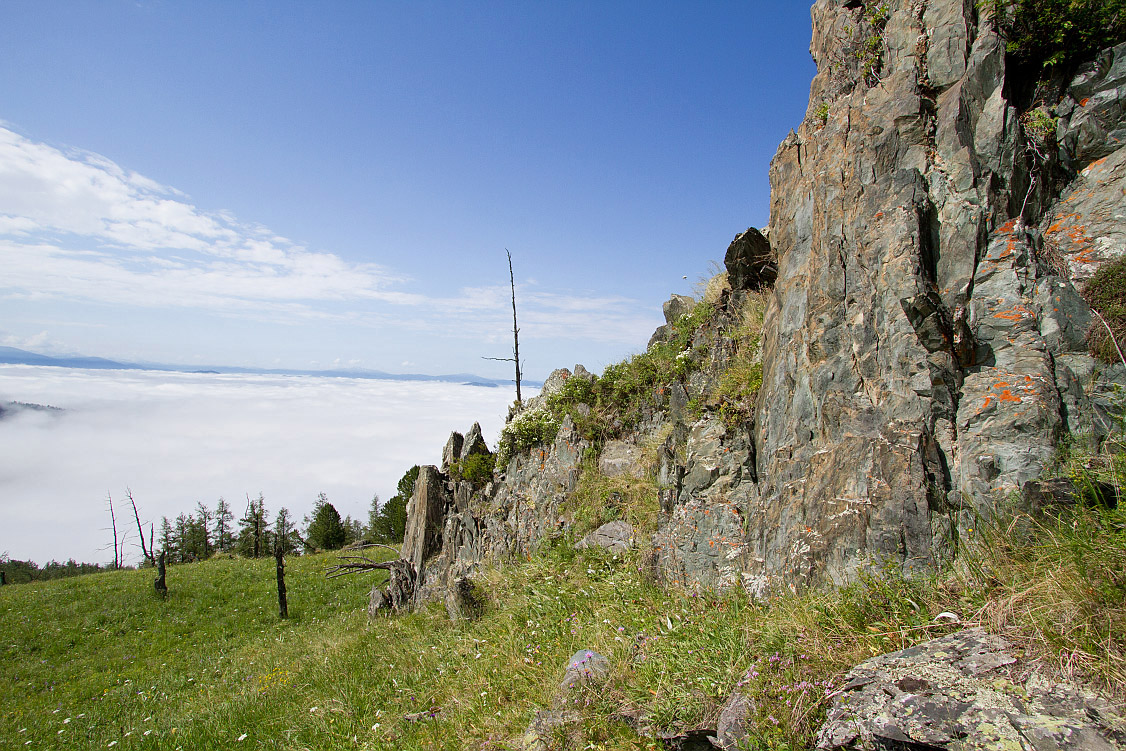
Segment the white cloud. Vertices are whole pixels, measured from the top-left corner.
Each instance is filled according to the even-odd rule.
[[[465,431],[479,420],[487,439],[495,442],[513,394],[507,389],[463,386],[454,384],[274,376],[212,375],[0,366],[0,399],[64,406],[62,414],[25,413],[0,422],[0,550],[17,558],[106,560],[106,492],[120,500],[131,487],[145,521],[191,512],[199,500],[212,507],[221,495],[240,512],[247,493],[264,492],[271,513],[285,505],[300,519],[323,490],[341,513],[364,519],[373,493],[388,499],[404,471],[416,463],[436,463],[450,430]]]
[[[126,169],[100,155],[37,143],[0,125],[0,298],[47,305],[52,302],[93,303],[100,306],[195,310],[288,325],[296,321],[333,323],[441,334],[450,330],[450,319],[456,315],[459,336],[487,339],[510,325],[510,290],[507,285],[467,286],[455,294],[409,291],[406,279],[377,264],[351,262],[338,255],[299,247],[265,227],[241,222],[226,212],[202,212],[181,192]],[[531,283],[517,287],[521,326],[529,339],[558,337],[627,346],[644,340],[659,321],[657,310],[640,310],[636,301],[621,297],[544,293]]]

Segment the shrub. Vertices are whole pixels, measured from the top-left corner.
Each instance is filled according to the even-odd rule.
[[[496,462],[496,455],[489,453],[485,454],[472,454],[462,461],[454,462],[449,469],[451,477],[471,482],[475,486],[482,486],[491,480]]]
[[[536,408],[525,410],[512,419],[503,429],[499,440],[496,461],[505,467],[515,454],[525,451],[535,446],[545,444],[553,441],[559,429],[562,420],[544,405]]]
[[[1008,54],[1017,64],[1036,69],[1047,75],[1057,71],[1067,73],[1102,49],[1126,40],[1126,0],[1018,0],[1014,6],[1003,0],[988,0],[983,5],[1001,36],[1006,40]]]
[[[1105,327],[1101,321],[1094,321],[1088,333],[1088,344],[1091,355],[1106,363],[1118,362],[1120,359],[1115,340],[1120,344],[1126,340],[1126,256],[1104,263],[1084,286],[1083,295],[1088,304],[1107,322]]]

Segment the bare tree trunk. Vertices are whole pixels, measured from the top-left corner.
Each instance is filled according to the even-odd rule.
[[[112,497],[108,492],[107,495],[107,501],[111,515],[111,523],[113,534],[113,551],[114,557],[112,566],[115,569],[119,568],[120,559],[119,554],[118,540],[116,528],[115,516],[113,508]]]
[[[130,489],[127,488],[127,497],[130,501],[133,509],[138,530],[143,557],[151,564],[155,564],[155,554],[152,548],[152,531],[150,528],[150,537],[147,547],[139,517],[139,513]]]
[[[162,599],[166,598],[168,589],[166,583],[166,552],[162,550],[157,562],[157,567],[158,575],[154,581],[154,587],[157,593]]]
[[[521,383],[522,378],[518,342],[518,333],[515,291],[511,252],[506,247],[510,272],[510,283],[512,298],[513,322],[514,348],[514,356],[516,383],[516,399],[518,407],[522,406]]]
[[[521,388],[522,374],[519,353],[517,317],[514,278],[511,253],[506,247],[510,273],[510,283],[512,298],[514,346],[512,358],[504,358],[484,357],[483,359],[499,361],[510,361],[515,363],[516,385],[516,410],[522,409],[522,397]]]
[[[287,618],[288,614],[286,588],[284,578],[284,547],[280,544],[276,544],[275,549],[276,571],[279,608],[279,617],[283,619]]]

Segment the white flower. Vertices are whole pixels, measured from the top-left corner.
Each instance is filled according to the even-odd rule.
[[[237,739],[238,742],[244,741],[248,736],[246,733],[242,733]]]

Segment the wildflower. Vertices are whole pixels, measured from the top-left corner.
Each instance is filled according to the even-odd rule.
[[[241,742],[245,740],[248,736],[248,734],[244,733],[237,738],[237,742]]]

